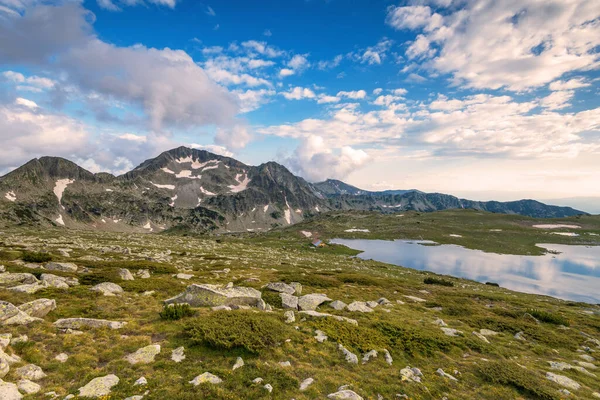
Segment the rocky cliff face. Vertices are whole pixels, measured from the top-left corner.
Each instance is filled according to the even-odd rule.
[[[504,203],[496,202],[474,202],[443,194],[406,191],[368,192],[335,180],[312,184],[294,175],[281,165],[271,162],[256,166],[249,166],[234,159],[217,155],[206,151],[179,147],[146,161],[128,173],[116,177],[106,173],[94,174],[65,159],[53,157],[34,159],[0,179],[0,220],[8,223],[52,225],[112,231],[155,232],[171,229],[188,229],[196,231],[259,231],[300,222],[307,216],[336,209],[374,210],[384,212],[400,212],[404,210],[432,211],[453,208],[472,208],[492,212],[513,213],[539,217],[561,217],[582,213],[571,208],[550,206],[531,200]]]

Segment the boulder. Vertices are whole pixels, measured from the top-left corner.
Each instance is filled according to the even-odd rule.
[[[138,386],[141,385],[143,386],[148,384],[147,379],[145,377],[141,377],[134,382],[134,386]]]
[[[328,339],[328,337],[323,331],[319,330],[315,330],[315,334],[314,338],[320,343],[322,343]]]
[[[62,329],[78,329],[86,327],[87,328],[102,328],[119,329],[126,325],[126,322],[120,322],[100,319],[84,318],[66,318],[57,320],[54,324],[57,328]]]
[[[188,280],[194,277],[194,275],[193,274],[179,273],[174,276],[178,279],[187,280]]]
[[[302,294],[302,284],[298,282],[291,282],[289,285],[295,290],[294,294],[298,296]]]
[[[36,381],[42,379],[46,377],[46,375],[40,367],[36,365],[32,364],[28,364],[17,369],[16,370],[16,375],[23,379],[27,379],[29,380]]]
[[[417,368],[412,368],[408,366],[407,367],[402,369],[400,372],[402,381],[412,381],[414,382],[421,383],[423,376],[422,372]]]
[[[193,380],[188,382],[196,386],[197,386],[203,383],[205,383],[218,384],[222,382],[222,379],[208,372],[203,373],[203,374],[196,376]]]
[[[295,316],[293,311],[287,311],[284,313],[285,323],[291,323],[295,322]]]
[[[238,306],[243,305],[252,306],[256,306],[261,298],[261,292],[255,289],[247,287],[234,287],[228,288],[220,285],[198,284],[194,284],[187,287],[185,291],[179,295],[165,301],[166,304],[183,303],[187,303],[194,307],[207,306],[211,307],[214,306],[225,305],[230,306],[234,305]]]
[[[50,286],[45,282],[36,282],[38,283],[20,285],[8,288],[8,290],[24,293],[31,294],[33,294]]]
[[[298,299],[298,306],[299,310],[310,311],[314,311],[321,304],[327,301],[331,301],[332,300],[323,294],[309,294],[303,296]]]
[[[141,269],[143,270],[138,270],[136,273],[137,276],[142,279],[147,279],[151,277],[149,270],[145,269]]]
[[[330,303],[329,302],[329,307],[330,307],[336,310],[340,311],[344,310],[347,306],[347,304],[339,300],[336,300]]]
[[[21,394],[18,389],[17,385],[13,383],[5,382],[0,379],[0,399],[5,400],[21,400],[23,396]]]
[[[300,314],[316,318],[325,318],[327,317],[335,319],[339,321],[342,321],[350,323],[354,325],[358,325],[358,322],[356,320],[345,317],[330,314],[317,312],[318,311],[299,311]]]
[[[307,378],[301,382],[299,389],[300,391],[304,391],[306,390],[314,383],[314,379],[312,378]]]
[[[62,363],[66,362],[68,360],[69,356],[65,353],[61,353],[54,357],[54,359]]]
[[[546,378],[549,380],[554,382],[562,386],[572,390],[578,390],[581,386],[580,384],[570,378],[569,378],[565,376],[556,374],[549,372],[546,373]]]
[[[4,301],[0,301],[0,324],[4,324],[5,321],[19,314],[20,310],[15,306],[11,303]]]
[[[354,364],[358,364],[358,359],[357,355],[351,352],[347,349],[341,344],[338,344],[338,348],[342,353],[344,355],[345,359],[348,363]]]
[[[67,288],[71,286],[76,286],[80,284],[77,278],[69,277],[63,277],[52,274],[42,274],[40,278],[42,282],[47,282],[47,284],[53,287],[60,288]]]
[[[379,353],[375,350],[371,350],[363,355],[362,364],[366,364],[372,358],[377,358],[378,354]]]
[[[72,272],[77,272],[78,268],[76,264],[72,263],[50,262],[45,265],[45,269],[51,271]]]
[[[361,312],[366,313],[375,311],[366,304],[368,303],[356,301],[351,303],[346,307],[348,311],[357,312]]]
[[[441,329],[446,336],[455,337],[461,335],[462,335],[462,331],[452,328],[442,327]]]
[[[290,294],[284,293],[280,293],[280,295],[282,303],[282,307],[285,309],[297,309],[298,307],[298,297]]]
[[[115,374],[111,374],[103,377],[94,378],[87,384],[79,389],[79,397],[87,397],[96,398],[109,395],[112,387],[117,385],[119,383],[119,379]]]
[[[267,284],[266,288],[270,290],[282,293],[286,293],[291,295],[295,293],[295,289],[292,286],[282,282],[273,282],[268,284]]]
[[[0,378],[4,378],[8,373],[10,370],[10,365],[4,359],[0,359]]]
[[[34,394],[38,393],[41,389],[40,385],[27,379],[23,379],[18,382],[18,390],[26,394]]]
[[[236,361],[232,368],[232,370],[235,370],[244,366],[245,364],[242,358],[241,357],[237,357]]]
[[[18,309],[24,312],[32,317],[41,318],[45,317],[48,313],[56,309],[56,301],[53,299],[49,299],[41,298],[18,306]]]
[[[161,345],[150,345],[139,349],[135,352],[125,357],[128,362],[133,365],[138,364],[148,364],[154,362],[155,356],[159,354],[161,350]]]
[[[8,333],[4,333],[6,334],[0,334],[0,350],[5,350],[8,345],[9,345],[12,338],[12,334]]]
[[[184,360],[186,357],[184,353],[184,347],[182,346],[173,350],[171,356],[171,360],[172,360],[177,363],[178,363]]]
[[[4,273],[0,273],[0,285],[5,285],[28,284],[32,284],[38,282],[38,280],[33,274],[27,273],[14,273],[6,272]]]
[[[124,268],[120,268],[118,271],[119,276],[122,280],[129,281],[130,281],[135,279],[129,270]]]
[[[124,292],[122,288],[118,285],[114,283],[110,282],[103,282],[92,287],[90,290],[102,293],[105,296],[114,296],[117,294],[123,293]]]
[[[347,390],[343,390],[333,393],[329,394],[327,397],[328,399],[339,400],[363,400],[363,398],[353,391],[349,390],[345,389]]]

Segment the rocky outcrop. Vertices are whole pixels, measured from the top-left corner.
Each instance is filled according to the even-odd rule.
[[[125,357],[128,362],[133,365],[138,364],[148,364],[153,362],[156,355],[160,353],[161,349],[161,345],[150,345],[139,349],[135,352]]]
[[[205,306],[209,307],[218,306],[257,306],[261,298],[261,292],[255,289],[247,287],[230,287],[217,285],[201,284],[194,284],[187,287],[183,293],[170,299],[165,300],[165,304],[187,303],[194,307],[201,307]]]
[[[321,304],[328,301],[332,300],[323,294],[308,294],[298,298],[298,306],[299,310],[308,311],[314,311]]]
[[[95,329],[100,328],[121,329],[127,322],[122,322],[99,319],[85,318],[67,318],[65,319],[60,319],[54,322],[54,326],[60,329],[73,329],[90,328]]]
[[[18,306],[18,309],[24,312],[32,317],[38,318],[42,318],[46,316],[50,312],[56,309],[56,301],[52,299],[38,299]]]
[[[93,379],[87,384],[79,389],[79,397],[97,398],[109,395],[112,387],[116,386],[119,382],[119,378],[115,374],[111,374],[103,377],[98,377]]]

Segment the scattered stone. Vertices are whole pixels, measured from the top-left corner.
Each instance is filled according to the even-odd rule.
[[[231,311],[232,309],[232,308],[228,306],[222,305],[223,306],[219,306],[211,307],[211,310],[216,311]]]
[[[131,281],[135,279],[134,277],[129,270],[124,268],[120,268],[118,271],[119,276],[122,280],[127,281]]]
[[[546,373],[546,378],[549,380],[554,382],[562,386],[572,390],[578,390],[581,386],[580,384],[573,380],[565,376],[556,374],[549,372]]]
[[[267,384],[263,386],[265,390],[266,389],[270,394],[273,390],[273,388],[271,384]]]
[[[379,303],[376,301],[368,301],[367,300],[366,305],[371,308],[375,308],[379,306]]]
[[[256,306],[256,308],[260,310],[265,311],[267,310],[267,303],[261,298],[262,299],[258,299],[258,300],[255,306]]]
[[[6,334],[0,334],[0,350],[5,350],[6,348],[10,343],[12,338],[12,334],[8,333],[4,333]]]
[[[593,357],[589,355],[585,354],[582,354],[578,356],[588,362],[593,362],[597,360]]]
[[[295,288],[290,285],[287,284],[282,282],[273,282],[275,283],[271,283],[267,284],[266,288],[270,290],[282,293],[286,293],[291,295],[295,293]]]
[[[371,358],[375,358],[378,356],[378,352],[375,350],[370,350],[370,351],[364,354],[362,360],[362,364],[366,364]]]
[[[28,315],[32,317],[38,318],[42,318],[46,316],[50,312],[56,309],[56,301],[53,299],[38,299],[18,306],[18,309],[24,312]]]
[[[356,312],[360,312],[367,313],[375,311],[366,304],[368,303],[356,301],[351,303],[346,307],[348,311]]]
[[[514,335],[515,340],[516,339],[522,341],[526,341],[525,337],[524,336],[524,332],[519,332]]]
[[[572,394],[566,389],[559,389],[559,392],[564,395],[566,396],[570,396]]]
[[[232,370],[235,370],[244,366],[245,364],[242,358],[241,357],[237,357],[236,361],[232,368]]]
[[[60,319],[54,322],[54,326],[60,329],[78,329],[86,327],[89,328],[100,328],[107,327],[111,329],[119,329],[126,325],[126,322],[122,322],[106,320],[99,319],[85,318],[67,318],[63,319]]]
[[[438,318],[439,319],[436,319],[433,323],[439,326],[443,327],[447,327],[447,325],[443,320]]]
[[[452,337],[456,337],[460,335],[462,335],[463,332],[453,328],[442,327],[441,329],[444,333],[446,335]]]
[[[319,330],[315,330],[315,335],[316,333],[315,339],[320,343],[322,343],[328,339],[328,337],[323,331]]]
[[[40,278],[43,284],[47,286],[49,286],[61,289],[68,289],[70,285],[69,284],[66,278],[51,274],[42,274]]]
[[[39,318],[31,317],[27,314],[22,311],[12,304],[8,302],[4,301],[0,301],[0,325],[26,325],[33,322],[38,321],[43,321]]]
[[[480,329],[480,331],[479,333],[484,336],[494,336],[498,334],[498,332],[492,330],[486,329]]]
[[[330,314],[317,312],[318,311],[300,311],[299,313],[303,315],[306,315],[311,317],[320,318],[329,317],[335,319],[339,321],[342,321],[350,323],[354,325],[358,325],[358,323],[356,320],[345,317]]]
[[[363,400],[363,398],[353,391],[351,390],[342,390],[337,392],[329,394],[327,397],[328,399],[339,400]]]
[[[212,374],[208,372],[206,372],[202,374],[197,376],[192,380],[188,382],[192,384],[195,386],[197,386],[203,383],[219,384],[222,383],[222,379],[217,376]]]
[[[15,371],[18,376],[23,379],[28,379],[34,381],[40,380],[47,376],[39,366],[32,364],[28,364],[19,368]]]
[[[407,367],[401,370],[400,373],[402,377],[402,381],[415,381],[413,382],[421,383],[423,376],[422,372],[417,368],[412,368],[408,366]]]
[[[336,300],[330,303],[329,302],[329,307],[339,311],[344,310],[347,306],[347,304],[339,300]]]
[[[8,288],[8,290],[15,291],[13,292],[18,292],[30,294],[35,294],[35,293],[48,287],[49,286],[47,283],[43,282],[39,282],[37,283],[20,285]]]
[[[379,299],[378,298],[377,303],[380,305],[388,305],[392,303],[387,299],[383,297]]]
[[[278,363],[280,366],[284,368],[291,367],[291,363],[288,361],[283,361]]]
[[[60,362],[63,363],[67,361],[69,357],[66,353],[60,353],[55,357],[55,361],[56,360]]]
[[[172,360],[177,363],[182,362],[186,357],[184,353],[185,350],[183,346],[182,346],[173,350],[171,356],[171,360]]]
[[[98,377],[93,379],[87,384],[79,389],[79,397],[89,397],[96,398],[106,396],[111,393],[111,388],[119,383],[119,379],[115,374],[112,374],[101,377]]]
[[[289,285],[295,290],[294,294],[298,296],[302,294],[302,290],[303,288],[301,283],[297,282],[291,282]]]
[[[263,382],[263,378],[257,377],[259,378],[255,378],[252,382],[255,384],[259,384]]]
[[[9,372],[10,370],[10,366],[7,361],[3,360],[5,359],[0,359],[0,378],[4,378]]]
[[[436,370],[436,374],[440,375],[439,376],[447,378],[453,381],[457,381],[457,378],[443,371],[443,369],[439,368]]]
[[[147,385],[148,383],[146,378],[144,377],[140,377],[139,379],[134,382],[134,386],[143,385]]]
[[[358,364],[358,356],[346,349],[342,344],[338,344],[338,348],[343,354],[347,362],[353,364]]]
[[[301,382],[299,389],[300,391],[304,391],[308,389],[308,387],[312,385],[314,383],[314,379],[312,378],[307,378]]]
[[[161,345],[150,345],[139,349],[135,352],[126,356],[125,358],[129,363],[133,365],[138,364],[148,364],[154,362],[154,358],[160,353],[161,349]]]
[[[178,279],[187,280],[188,280],[194,277],[194,275],[192,274],[179,273],[174,276]]]
[[[488,344],[490,343],[488,339],[485,336],[478,332],[474,331],[472,333],[481,340]]]
[[[296,321],[295,316],[293,311],[287,311],[284,313],[285,323],[292,323]]]
[[[41,389],[40,385],[27,379],[23,379],[19,381],[17,385],[19,390],[20,391],[26,394],[34,394],[38,393]]]
[[[578,361],[577,364],[582,367],[585,368],[594,370],[598,368],[597,366],[591,363],[583,361]]]
[[[303,296],[298,299],[298,306],[299,310],[308,311],[314,311],[321,304],[327,301],[331,301],[332,300],[323,294],[309,294]]]
[[[21,400],[23,396],[21,394],[18,389],[17,385],[13,383],[5,382],[0,379],[0,399],[5,400]]]
[[[182,303],[187,303],[194,307],[207,306],[211,307],[213,306],[226,305],[230,306],[235,305],[241,305],[256,306],[261,298],[261,292],[255,289],[248,287],[239,287],[227,288],[220,285],[198,284],[192,284],[186,288],[184,292],[173,298],[165,300],[165,304]]]
[[[76,264],[72,263],[71,263],[50,262],[45,265],[45,269],[51,271],[72,272],[77,272],[78,268]]]
[[[384,357],[386,362],[390,365],[394,364],[393,363],[393,359],[391,355],[387,349],[385,349],[383,350],[384,354]]]
[[[282,304],[282,307],[285,309],[289,308],[292,309],[297,309],[298,307],[298,297],[296,296],[285,293],[280,293],[281,300]]]
[[[114,296],[117,294],[123,293],[124,292],[121,286],[111,282],[103,282],[92,287],[90,290],[98,292],[100,292],[105,296]]]
[[[414,296],[404,295],[404,297],[415,302],[427,302],[427,300],[417,297]]]
[[[147,279],[151,277],[149,270],[145,269],[141,269],[136,272],[136,276],[137,276],[142,279]]]
[[[28,273],[14,273],[7,272],[3,273],[0,273],[0,285],[24,284],[30,284],[37,283],[38,279],[32,274]]]

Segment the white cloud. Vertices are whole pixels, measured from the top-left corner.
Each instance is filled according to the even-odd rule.
[[[285,77],[290,76],[295,74],[294,70],[286,68],[284,68],[280,70],[279,75],[281,77]]]
[[[240,110],[241,113],[246,113],[258,109],[262,105],[267,103],[271,97],[276,94],[275,90],[269,89],[261,89],[259,90],[233,91],[233,93],[237,95],[241,109]]]
[[[246,49],[259,54],[264,55],[270,58],[280,57],[286,53],[272,46],[270,46],[265,42],[263,42],[252,40],[241,43],[242,47]]]
[[[130,133],[126,133],[116,136],[120,139],[136,142],[142,143],[146,143],[147,141],[147,137],[143,135],[138,135]]]
[[[407,58],[411,59],[423,57],[430,57],[435,54],[435,50],[430,49],[430,41],[426,36],[422,35],[418,35],[415,41],[407,48],[406,52]]]
[[[362,150],[357,150],[349,146],[344,146],[333,151],[320,136],[312,135],[302,140],[301,144],[297,148],[291,157],[287,158],[284,162],[292,171],[304,177],[310,181],[318,181],[330,178],[336,178],[341,179],[347,176],[348,174],[365,165],[369,158],[368,154]]]
[[[567,81],[563,81],[559,80],[553,82],[549,84],[549,89],[553,91],[570,90],[591,86],[592,84],[581,78],[575,78]]]
[[[439,14],[432,13],[431,7],[425,6],[414,6],[396,7],[392,6],[388,8],[388,13],[386,19],[386,23],[396,29],[406,29],[429,28],[433,22],[434,19],[439,21]],[[434,15],[438,15],[438,17],[434,17]]]
[[[308,62],[307,55],[303,55],[297,54],[292,57],[292,58],[288,63],[287,65],[291,68],[296,71],[300,70],[304,70],[310,66],[310,63]]]
[[[366,96],[366,91],[364,90],[359,90],[357,91],[341,91],[337,93],[337,97],[344,97],[357,100],[360,99],[364,99]]]
[[[216,16],[216,14],[213,8],[209,6],[207,6],[206,10],[206,14],[210,16]]]
[[[250,69],[255,69],[269,67],[275,65],[273,61],[257,59],[250,59],[247,64]]]
[[[268,29],[267,29],[263,32],[263,36],[270,37],[272,36],[272,32]]]
[[[542,107],[552,110],[556,110],[565,108],[571,105],[569,102],[574,96],[574,91],[570,90],[564,90],[560,91],[555,91],[550,94],[542,99],[540,103]]]
[[[318,96],[317,104],[321,104],[334,103],[338,103],[341,99],[341,98],[337,96],[333,96],[322,94]]]
[[[386,57],[387,53],[390,49],[394,41],[385,38],[378,42],[376,46],[368,47],[361,55],[357,56],[361,63],[365,63],[371,65],[377,64],[381,64]]]
[[[211,47],[206,47],[202,49],[202,52],[204,55],[219,54],[223,52],[223,47],[219,46],[209,46]]]
[[[205,145],[193,143],[187,145],[192,148],[209,151],[209,152],[227,157],[233,157],[235,153],[233,153],[226,148],[227,147],[216,145]]]
[[[333,60],[327,61],[319,61],[317,64],[318,69],[322,70],[331,69],[336,67],[340,65],[341,61],[343,60],[343,56],[341,55],[336,55]]]
[[[382,93],[383,91],[383,89],[381,88],[377,88],[375,89],[374,89],[372,93],[375,95],[378,95]]]
[[[249,131],[247,126],[242,124],[238,124],[230,127],[226,127],[218,128],[215,138],[215,143],[218,145],[224,146],[231,149],[239,149],[245,147],[250,141],[252,137]]]
[[[314,92],[311,89],[307,88],[297,87],[292,88],[289,92],[285,92],[281,93],[287,100],[295,100],[310,99],[314,99],[316,96]]]
[[[26,107],[31,109],[35,109],[38,108],[38,105],[33,101],[23,98],[18,98],[15,100],[15,104]]]

